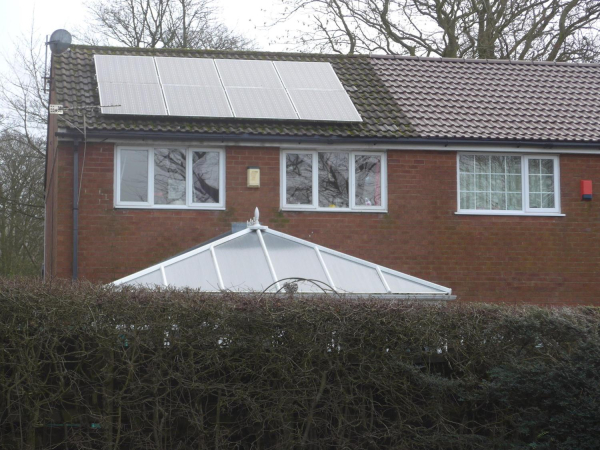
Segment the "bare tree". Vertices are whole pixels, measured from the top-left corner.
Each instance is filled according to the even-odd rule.
[[[281,0],[288,7],[281,21],[300,14],[306,17],[311,29],[303,30],[297,41],[301,46],[312,50],[348,53],[374,52],[411,55],[493,59],[493,58],[591,62],[600,60],[600,2],[596,0]]]
[[[247,49],[252,48],[252,42],[217,22],[214,0],[96,0],[88,7],[92,17],[93,35],[87,32],[79,33],[81,41],[91,44],[114,44],[132,47],[158,48]]]
[[[44,178],[44,170],[46,147],[47,95],[44,91],[44,45],[42,40],[36,37],[33,28],[29,36],[23,37],[16,42],[13,53],[3,55],[8,70],[0,75],[0,110],[3,116],[0,120],[0,274],[6,275],[21,274],[39,274],[43,256]]]
[[[27,141],[22,139],[22,134],[16,131],[4,131],[0,136],[0,274],[4,275],[25,274],[39,274],[42,261],[43,247],[44,190],[42,181],[44,177],[44,158],[35,148],[43,144],[36,137],[34,147]]]

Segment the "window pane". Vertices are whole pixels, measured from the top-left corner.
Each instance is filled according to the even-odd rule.
[[[541,160],[541,173],[544,174],[553,174],[554,172],[554,160],[550,159],[545,159]]]
[[[193,203],[219,203],[219,185],[220,173],[219,166],[220,152],[202,152],[194,151],[192,155],[192,163]]]
[[[552,193],[542,193],[542,208],[554,208],[555,206],[554,194]]]
[[[529,198],[529,204],[530,208],[541,208],[542,206],[541,198],[541,194],[539,193],[530,193]]]
[[[554,169],[554,159],[529,159],[529,189],[530,193],[529,200],[529,208],[547,208],[551,209],[556,207],[555,203],[554,184],[555,180]]]
[[[312,171],[313,167],[312,158],[312,154],[298,154],[286,153],[286,204],[300,204],[311,205],[313,192],[312,185]]]
[[[461,174],[462,173],[474,173],[474,162],[475,158],[474,155],[460,155],[459,162],[459,166]]]
[[[510,193],[508,194],[507,195],[507,209],[510,210],[522,210],[522,195],[521,193],[515,194],[517,193]]]
[[[490,208],[490,194],[486,192],[480,192],[476,193],[476,209],[481,210],[489,210]]]
[[[148,202],[148,150],[120,150],[120,201],[127,202]]]
[[[506,194],[504,193],[496,193],[492,192],[491,197],[491,209],[494,210],[505,210],[507,209],[506,202]]]
[[[475,209],[475,196],[476,194],[472,192],[462,192],[460,195],[460,208],[463,209]]]
[[[186,155],[185,151],[177,149],[155,149],[154,154],[154,204],[186,205]]]
[[[459,162],[461,202],[461,209],[494,210],[522,210],[522,156],[486,155],[461,155]],[[466,158],[463,162],[463,156],[472,156],[473,160],[473,168],[474,176],[463,172],[463,168],[467,167]],[[473,199],[468,195],[463,197],[462,193],[474,192]]]
[[[318,181],[319,207],[343,208],[349,208],[348,182],[349,174],[349,154],[341,152],[318,152],[318,159],[319,164]]]
[[[518,193],[516,192],[521,193],[522,191],[522,182],[521,175],[507,175],[507,189],[509,192]]]
[[[529,159],[529,173],[532,174],[539,174],[541,173],[540,168],[540,159]]]
[[[358,206],[381,206],[381,156],[375,155],[357,155],[355,158],[355,204]]]
[[[486,155],[476,155],[475,158],[475,172],[478,173],[490,173],[490,157]]]
[[[492,156],[491,161],[491,173],[502,174],[506,173],[505,172],[505,157],[503,156]]]
[[[475,176],[470,174],[465,174],[461,173],[460,176],[460,189],[462,192],[469,191],[474,191],[475,189]]]
[[[519,156],[509,156],[511,157],[506,157],[507,171],[508,173],[513,174],[521,174],[521,157]]]

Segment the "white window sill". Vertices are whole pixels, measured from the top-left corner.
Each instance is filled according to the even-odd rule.
[[[298,208],[282,207],[279,211],[286,212],[302,212],[325,213],[374,213],[385,214],[388,212],[387,209],[359,209],[337,208]]]
[[[133,209],[156,210],[203,210],[207,211],[214,210],[224,210],[227,209],[223,206],[217,206],[213,207],[205,206],[197,206],[175,205],[163,205],[159,206],[139,205],[115,205],[114,208],[117,209]]]
[[[560,213],[545,212],[543,213],[531,213],[519,211],[512,211],[508,212],[504,211],[459,211],[454,213],[457,215],[473,215],[496,216],[517,216],[540,217],[564,217],[567,215]]]

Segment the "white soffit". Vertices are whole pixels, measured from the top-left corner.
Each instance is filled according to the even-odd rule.
[[[316,284],[308,281],[298,281],[298,292],[313,293],[323,292],[319,285],[327,289],[332,288],[339,293],[370,295],[449,298],[451,289],[380,266],[261,226],[254,226],[217,240],[116,281],[113,285],[135,285],[148,287],[165,286],[197,288],[209,292],[228,290],[240,292],[259,291],[277,292],[289,278],[299,278],[315,280]]]
[[[322,62],[310,62],[222,59],[110,55],[94,55],[103,114],[164,115],[188,117],[271,119],[346,122],[362,122],[361,118],[330,64]]]
[[[102,114],[150,115],[167,115],[161,87],[153,57],[105,55],[94,55]]]

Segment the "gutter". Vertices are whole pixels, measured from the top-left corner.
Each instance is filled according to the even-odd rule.
[[[372,138],[350,137],[296,136],[259,135],[251,134],[216,134],[194,133],[159,131],[123,131],[87,130],[87,138],[123,140],[136,139],[158,140],[163,139],[183,141],[238,141],[261,142],[279,142],[295,144],[344,144],[393,145],[404,144],[449,146],[454,145],[513,145],[519,147],[535,147],[549,149],[557,147],[568,147],[600,150],[600,142],[525,140],[497,139],[431,138]],[[81,134],[75,130],[71,131],[67,130],[55,133],[59,138],[68,139],[74,139]]]

